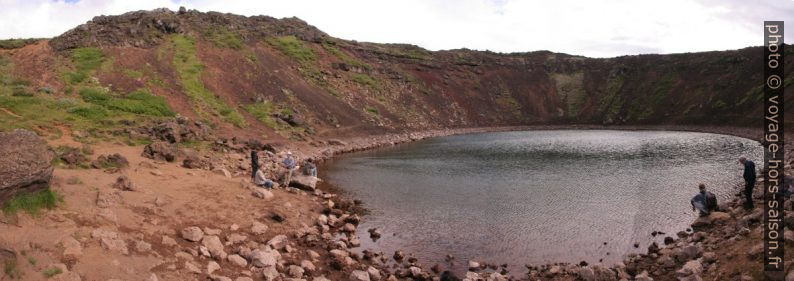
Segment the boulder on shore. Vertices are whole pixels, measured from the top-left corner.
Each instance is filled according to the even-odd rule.
[[[318,178],[313,176],[304,175],[300,174],[301,175],[293,175],[290,181],[290,186],[294,186],[298,188],[310,191],[314,191],[318,182]]]
[[[21,129],[17,129],[12,132],[4,132],[0,133],[0,154],[0,203],[4,202],[20,193],[27,192],[34,192],[45,189],[49,184],[52,177],[53,169],[51,164],[54,154],[48,147],[45,141],[33,132]]]

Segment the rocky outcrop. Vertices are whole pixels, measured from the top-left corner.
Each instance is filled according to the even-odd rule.
[[[51,164],[54,154],[43,140],[33,132],[21,129],[17,129],[12,132],[4,132],[0,133],[0,164],[0,202],[4,202],[11,198],[17,194],[25,192],[33,192],[47,188],[52,177],[53,168]]]
[[[321,42],[327,35],[318,29],[297,18],[285,18],[281,20],[266,16],[258,16],[248,17],[214,12],[202,13],[195,10],[173,11],[163,8],[150,11],[135,11],[116,16],[96,16],[90,21],[80,25],[53,39],[49,43],[57,52],[85,46],[96,46],[131,47],[150,48],[158,45],[164,41],[167,35],[184,33],[190,31],[207,31],[220,26],[224,26],[237,32],[245,38],[261,38],[268,35],[292,35],[307,41]]]
[[[156,160],[164,160],[170,162],[175,161],[179,153],[178,149],[175,145],[165,142],[159,141],[146,145],[142,154],[144,157]]]

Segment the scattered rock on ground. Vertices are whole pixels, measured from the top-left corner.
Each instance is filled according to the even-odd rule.
[[[145,146],[142,155],[144,157],[156,160],[162,160],[172,162],[176,160],[178,153],[178,148],[174,145],[166,142],[158,141]]]
[[[182,238],[189,241],[196,242],[200,241],[203,238],[204,234],[202,230],[199,227],[193,226],[185,228],[181,232]]]
[[[113,185],[113,187],[121,190],[128,191],[135,191],[136,189],[135,185],[133,183],[127,176],[123,175],[118,177],[116,181]]]

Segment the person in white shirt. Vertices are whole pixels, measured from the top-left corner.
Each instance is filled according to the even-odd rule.
[[[256,171],[254,179],[256,185],[262,187],[268,188],[272,188],[273,186],[273,182],[269,179],[266,176],[264,172],[264,168],[260,168]]]

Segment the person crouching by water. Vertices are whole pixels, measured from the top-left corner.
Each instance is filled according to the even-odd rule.
[[[256,185],[260,187],[264,187],[269,189],[273,188],[273,181],[267,178],[267,177],[264,172],[264,168],[258,168],[255,173],[254,181]]]
[[[718,206],[716,197],[713,193],[706,191],[705,184],[701,183],[699,186],[699,193],[692,198],[691,200],[692,210],[694,211],[698,209],[700,216],[705,216],[709,215],[711,211],[717,210]]]
[[[312,159],[310,158],[305,161],[303,167],[303,171],[304,175],[313,176],[313,177],[317,177],[317,168]]]
[[[287,154],[286,158],[284,159],[282,163],[284,167],[288,170],[285,178],[284,187],[288,187],[291,180],[292,175],[293,171],[297,168],[297,162],[293,157],[292,151],[288,151]]]
[[[256,150],[252,150],[250,155],[251,157],[251,162],[252,180],[255,180],[257,172],[258,172],[260,168],[259,163],[258,151]]]
[[[739,163],[743,165],[744,167],[743,177],[745,181],[745,187],[744,192],[746,201],[744,207],[749,210],[753,209],[754,207],[752,195],[753,189],[755,185],[756,179],[756,174],[755,165],[753,161],[748,160],[744,157],[739,158]]]

